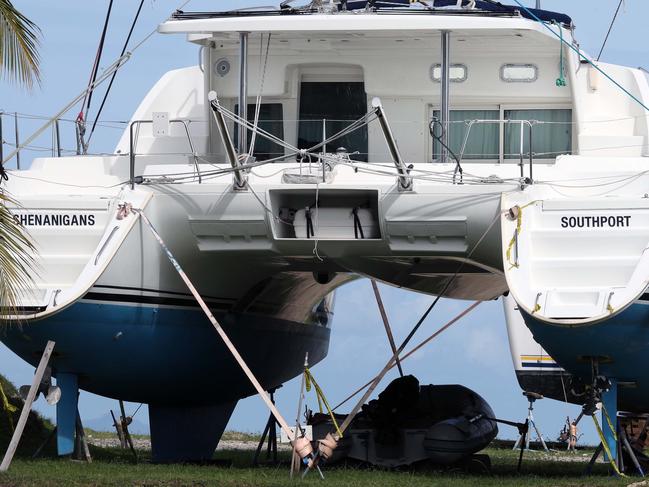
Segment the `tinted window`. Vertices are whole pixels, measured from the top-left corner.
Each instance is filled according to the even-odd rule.
[[[363,82],[301,82],[299,115],[298,148],[307,149],[321,142],[325,136],[330,137],[367,113],[367,106],[366,95]],[[352,155],[353,159],[367,161],[368,143],[367,126],[364,126],[354,132],[339,138],[327,145],[327,152],[333,152],[340,147],[346,148],[349,153],[358,152],[359,154]]]

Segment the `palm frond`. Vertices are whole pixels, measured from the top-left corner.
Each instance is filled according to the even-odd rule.
[[[1,314],[5,316],[17,314],[16,310],[20,303],[20,298],[28,295],[35,285],[31,276],[35,263],[34,256],[35,248],[7,206],[9,204],[17,207],[17,203],[4,192],[0,190],[0,306]]]
[[[31,21],[14,7],[10,0],[0,0],[0,75],[31,89],[35,82],[40,84],[39,56],[38,49],[40,29]]]

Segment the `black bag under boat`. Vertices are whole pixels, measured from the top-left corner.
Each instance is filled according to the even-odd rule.
[[[384,467],[398,467],[425,460],[440,465],[450,465],[461,461],[488,446],[498,433],[497,424],[488,418],[494,418],[493,410],[483,398],[475,392],[461,385],[420,385],[415,376],[409,375],[394,380],[379,394],[378,398],[364,405],[352,422],[345,436],[344,454],[337,457],[345,456]],[[314,427],[314,437],[320,437],[319,428]]]

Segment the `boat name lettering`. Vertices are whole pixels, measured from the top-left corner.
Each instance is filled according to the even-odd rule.
[[[573,216],[569,217],[565,216],[561,218],[561,228],[581,228],[588,227],[586,228],[616,227],[630,227],[630,220],[631,216],[624,216],[621,215],[617,216]]]
[[[14,219],[17,224],[24,226],[95,226],[95,215],[89,214],[30,214],[24,213],[14,215]]]

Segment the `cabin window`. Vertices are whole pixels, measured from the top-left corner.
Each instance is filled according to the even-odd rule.
[[[363,82],[350,81],[342,82],[307,82],[303,81],[300,88],[299,111],[298,144],[299,149],[307,149],[314,146],[343,129],[367,113],[367,97]],[[326,148],[327,152],[335,152],[337,148],[344,147],[350,154],[355,153],[352,158],[356,160],[368,161],[368,137],[367,126],[365,125],[353,132],[328,143]]]
[[[535,159],[555,159],[558,155],[571,153],[572,143],[572,110],[568,109],[519,109],[515,110],[504,110],[504,119],[511,120],[533,120],[541,122],[533,125],[532,134],[532,147]],[[505,124],[504,135],[504,159],[516,159],[520,157],[520,124]],[[524,130],[524,142],[523,153],[529,153],[529,130],[526,124]]]
[[[463,157],[466,160],[499,160],[499,124],[479,124],[475,123],[472,127],[468,137]],[[468,128],[468,120],[499,120],[499,110],[451,110],[451,120],[449,126],[449,148],[459,157]],[[439,161],[441,145],[434,137],[433,142],[433,159]],[[435,128],[435,133],[439,134],[441,127],[438,123]],[[433,116],[439,119],[440,111],[434,111]]]
[[[451,82],[458,82],[458,83],[466,81],[468,77],[468,69],[466,65],[462,64],[452,64],[449,69],[450,78],[449,78]],[[441,82],[441,64],[434,64],[431,68],[430,74],[431,78],[434,82]]]
[[[264,103],[260,105],[259,122],[259,128],[264,130],[283,140],[284,134],[283,107],[281,103]],[[261,161],[284,155],[284,148],[277,144],[257,134],[255,141],[255,145],[253,153],[257,160]],[[253,122],[255,118],[256,104],[247,104],[247,120]],[[238,146],[238,125],[235,124],[234,137],[234,145]],[[252,140],[252,131],[247,131],[247,143],[249,148]],[[236,104],[234,110],[238,114],[238,104]]]
[[[533,64],[505,64],[501,66],[500,73],[501,80],[510,83],[530,83],[536,81],[538,78],[538,67]]]

